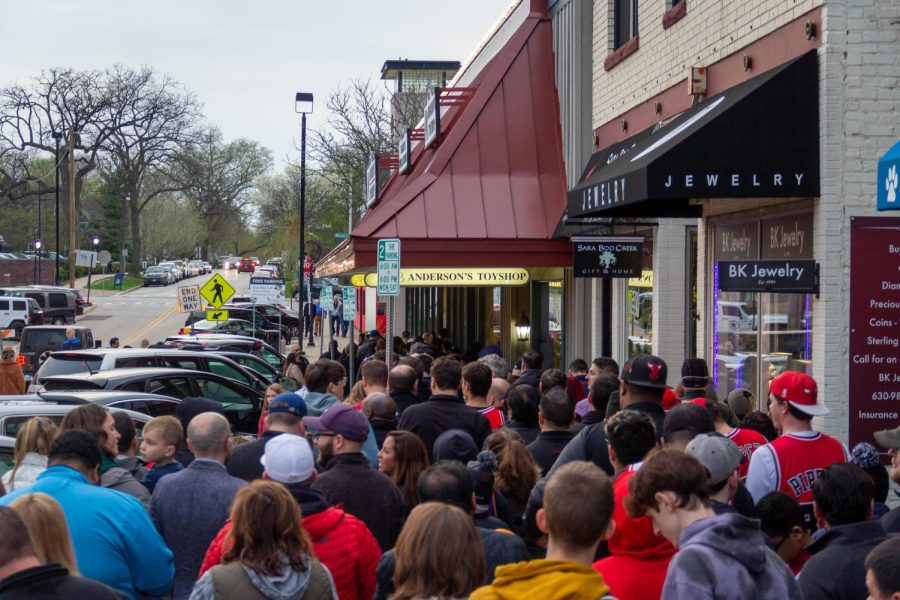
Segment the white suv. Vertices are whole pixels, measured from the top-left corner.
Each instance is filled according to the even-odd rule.
[[[0,329],[11,329],[15,331],[15,337],[20,340],[22,331],[27,325],[32,325],[30,312],[27,298],[22,297],[0,296]]]

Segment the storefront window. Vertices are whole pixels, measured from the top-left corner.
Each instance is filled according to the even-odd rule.
[[[627,348],[627,359],[639,353],[652,353],[653,283],[653,270],[645,270],[640,278],[628,278],[626,298],[628,305],[626,320]]]
[[[548,326],[551,343],[553,362],[554,368],[560,368],[560,358],[563,339],[562,338],[563,306],[563,281],[552,281],[547,285],[549,286],[548,315]]]
[[[713,227],[714,259],[712,267],[713,297],[713,352],[715,359],[713,382],[720,399],[735,389],[748,389],[756,396],[760,406],[764,405],[769,382],[785,370],[812,373],[812,296],[803,293],[727,292],[719,290],[718,260],[742,260],[811,259],[812,222],[811,215],[803,214],[733,224],[717,225]]]

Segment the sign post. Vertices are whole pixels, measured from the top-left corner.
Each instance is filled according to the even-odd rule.
[[[320,330],[320,355],[322,355],[325,335],[325,327],[329,326],[329,332],[331,332],[331,309],[333,302],[333,289],[331,285],[326,285],[321,288],[320,297],[320,306],[322,310],[322,322]],[[330,333],[329,340],[333,339],[332,333]]]
[[[208,304],[215,308],[219,308],[224,304],[235,294],[235,290],[220,274],[216,273],[200,288],[199,292],[202,297],[207,300]]]
[[[357,309],[357,305],[356,288],[352,286],[343,286],[343,319],[349,322],[349,380],[351,388],[355,381],[355,366],[354,337],[355,336],[354,327]]]
[[[198,285],[191,285],[189,286],[182,286],[177,289],[177,299],[179,311],[185,313],[202,310],[202,304]]]
[[[377,275],[378,279],[377,290],[378,295],[388,295],[388,306],[386,344],[386,360],[388,372],[390,372],[392,360],[393,348],[394,306],[395,297],[399,295],[400,281],[400,270],[401,240],[394,238],[378,240],[377,253]]]

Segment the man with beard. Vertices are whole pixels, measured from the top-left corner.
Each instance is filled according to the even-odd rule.
[[[332,406],[320,417],[304,417],[303,422],[307,428],[316,432],[316,444],[319,451],[318,461],[324,470],[313,484],[312,488],[320,491],[332,506],[343,505],[344,510],[362,520],[372,532],[383,552],[393,547],[402,525],[403,513],[402,497],[398,488],[390,478],[374,469],[361,451],[369,431],[369,423],[364,415],[349,405],[339,403]]]

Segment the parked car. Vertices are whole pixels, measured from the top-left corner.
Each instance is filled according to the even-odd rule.
[[[26,383],[30,382],[44,360],[54,351],[62,350],[62,345],[65,339],[66,326],[42,325],[44,326],[28,326],[24,328],[20,340],[17,361],[22,367]],[[72,326],[76,337],[81,341],[81,348],[91,348],[95,345],[91,329],[83,326]]]
[[[46,289],[59,290],[71,294],[75,297],[76,305],[76,315],[83,315],[86,302],[79,289],[60,286],[31,285],[30,287],[38,289]]]
[[[263,358],[267,362],[279,372],[283,371],[285,357],[274,347],[253,337],[212,333],[198,335],[179,335],[167,337],[164,343],[168,345],[183,347],[191,345],[199,345],[204,348],[216,351],[229,350],[242,352]]]
[[[182,280],[185,276],[184,270],[177,264],[173,262],[164,262],[156,265],[167,269],[171,272],[172,281],[175,282]]]
[[[190,397],[201,397],[216,401],[222,404],[227,417],[237,431],[252,433],[257,431],[263,396],[263,392],[223,376],[207,372],[173,368],[123,368],[89,374],[60,375],[43,378],[44,391],[97,390],[116,390],[157,394],[183,399]]]
[[[257,314],[261,316],[273,326],[276,327],[280,324],[283,329],[288,329],[286,334],[290,340],[299,336],[299,313],[282,306],[268,304],[246,303],[239,303],[231,302],[222,308],[233,310],[234,308],[247,310],[251,309],[255,310]]]
[[[209,262],[203,261],[201,263],[203,267],[203,270],[205,274],[211,274],[213,270],[212,266]]]
[[[226,321],[210,321],[203,319],[195,322],[188,326],[182,328],[178,333],[183,334],[205,334],[209,333],[234,334],[254,337],[276,345],[279,334],[278,330],[268,328],[268,324],[261,321],[255,325],[251,321],[230,318]]]
[[[34,299],[44,313],[43,317],[45,321],[57,325],[74,324],[77,311],[75,296],[68,289],[50,288],[14,287],[0,288],[0,296],[26,297]]]
[[[215,373],[264,391],[271,382],[254,371],[245,368],[231,359],[212,352],[183,350],[178,348],[104,348],[54,352],[48,356],[33,377],[29,391],[39,391],[44,377],[82,373],[93,373],[121,368],[146,367],[184,368]]]
[[[237,305],[230,303],[223,306],[222,310],[228,310],[230,319],[240,319],[249,322],[259,328],[278,331],[280,326],[281,336],[287,340],[299,334],[299,317],[295,316],[293,319],[285,313],[279,325],[279,311],[271,305],[251,304],[241,304]],[[185,327],[189,327],[192,323],[196,323],[206,318],[206,311],[193,311],[186,316]]]
[[[144,286],[161,285],[165,286],[171,284],[171,272],[164,267],[158,266],[152,266],[147,268],[144,274]]]
[[[4,296],[0,298],[0,329],[12,329],[16,339],[21,339],[24,328],[29,325],[35,324],[33,321],[36,315],[35,308],[38,304],[32,299],[21,297],[6,297]]]
[[[31,393],[19,396],[5,396],[1,400],[37,400],[62,405],[96,404],[108,408],[126,409],[153,417],[168,415],[175,416],[177,407],[180,403],[181,399],[158,394],[151,394],[139,392],[101,390],[103,391],[75,391]]]
[[[78,404],[58,404],[40,399],[28,400],[7,400],[14,397],[4,397],[0,402],[0,434],[14,440],[19,429],[30,419],[37,416],[49,418],[58,425],[67,414],[76,408]],[[124,410],[132,419],[140,437],[145,424],[152,419],[150,415],[117,407],[111,407],[112,411]]]

